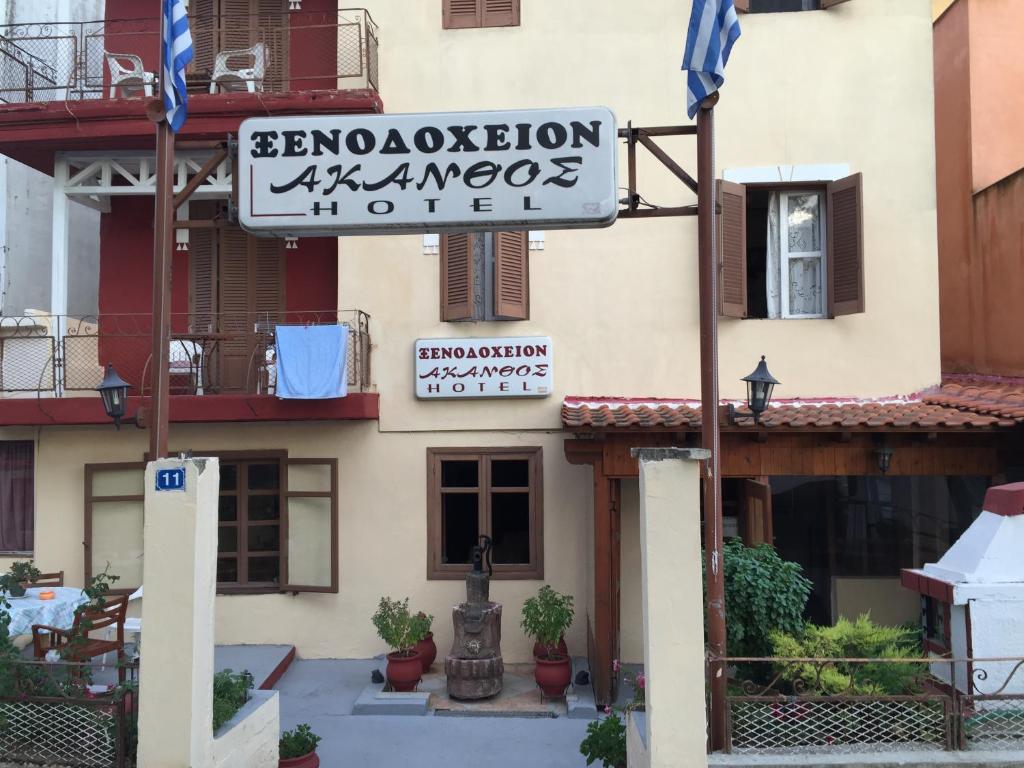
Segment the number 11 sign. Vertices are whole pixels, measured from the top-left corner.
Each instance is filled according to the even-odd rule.
[[[156,470],[155,485],[155,491],[185,491],[185,469],[183,468],[163,469]]]

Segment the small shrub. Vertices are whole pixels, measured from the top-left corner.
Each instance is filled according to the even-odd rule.
[[[544,646],[549,658],[554,656],[560,639],[571,625],[574,617],[573,596],[559,593],[547,585],[543,585],[537,595],[527,599],[523,604],[521,626],[525,633]]]
[[[279,742],[279,759],[300,757],[313,752],[322,738],[313,733],[308,724],[300,724],[293,730],[283,732]]]
[[[235,673],[229,669],[215,673],[213,681],[213,727],[214,733],[236,714],[249,699],[249,692],[254,686],[253,676],[246,670],[239,673]]]
[[[602,719],[589,723],[587,727],[587,735],[580,745],[580,752],[586,758],[588,766],[599,760],[603,768],[625,768],[627,756],[625,725],[617,714],[610,714]]]
[[[408,597],[401,601],[393,600],[388,597],[381,597],[377,612],[373,615],[372,621],[380,638],[395,652],[407,654],[419,640],[423,639],[430,630],[433,617],[422,613],[410,614]]]

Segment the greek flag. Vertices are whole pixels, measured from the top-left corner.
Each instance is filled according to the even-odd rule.
[[[163,0],[163,14],[162,69],[160,81],[167,121],[174,134],[179,131],[187,116],[187,96],[185,76],[185,68],[193,57],[193,46],[188,24],[187,9],[184,0]]]
[[[687,73],[687,114],[692,119],[697,113],[700,103],[724,84],[724,68],[728,60],[733,43],[740,35],[740,28],[733,0],[693,0],[682,67]]]

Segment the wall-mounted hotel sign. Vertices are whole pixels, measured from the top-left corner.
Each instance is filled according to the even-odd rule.
[[[550,337],[509,337],[497,338],[419,339],[415,345],[415,395],[421,399],[454,398],[539,397],[548,396],[552,390],[552,346]]]
[[[257,235],[389,234],[498,229],[545,229],[607,226],[614,222],[618,207],[617,170],[617,130],[613,113],[605,107],[483,112],[252,118],[242,122],[238,134],[238,213],[241,226]]]

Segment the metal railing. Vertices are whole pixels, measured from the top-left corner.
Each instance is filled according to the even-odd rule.
[[[731,676],[726,702],[725,752],[752,754],[809,754],[829,752],[851,753],[924,750],[1024,750],[1024,658],[953,659],[937,658],[741,658],[724,659]]]
[[[133,387],[132,394],[149,394],[151,390],[152,350],[151,314],[106,314],[78,318],[46,314],[0,317],[0,397],[44,396],[55,397],[77,395],[94,390],[102,380],[105,366],[109,364]],[[349,391],[360,392],[370,388],[370,353],[369,316],[361,310],[289,311],[278,316],[265,313],[172,314],[169,359],[171,395],[272,394],[276,391],[277,359],[275,328],[279,325],[341,324],[348,328],[346,371]]]
[[[0,761],[22,764],[73,765],[79,768],[126,768],[135,764],[137,741],[137,715],[138,667],[136,662],[124,662],[124,682],[102,685],[94,683],[98,672],[108,672],[97,663],[49,662],[5,657],[0,662]]]
[[[379,29],[366,8],[357,8],[326,12],[291,12],[253,16],[223,15],[190,17],[195,55],[186,76],[189,92],[211,93],[211,84],[217,79],[217,90],[280,92],[327,89],[378,88]],[[0,104],[117,98],[144,95],[147,89],[158,94],[159,20],[155,18],[68,22],[48,22],[0,25]],[[139,70],[147,75],[112,77],[111,54],[119,54],[122,68]],[[255,58],[238,53],[252,46],[262,46],[262,72],[251,71],[259,66]],[[227,70],[236,73],[228,77],[217,76]]]

